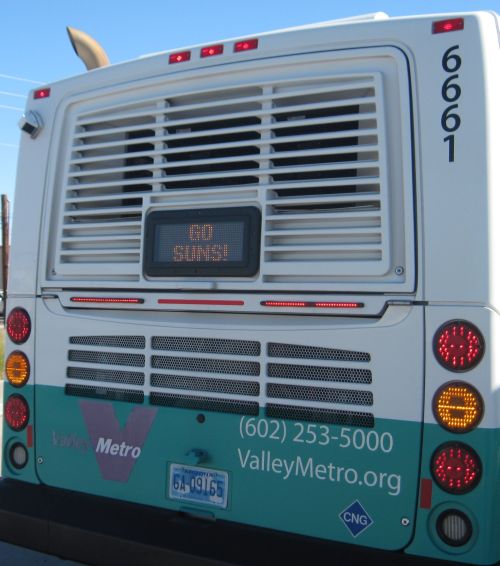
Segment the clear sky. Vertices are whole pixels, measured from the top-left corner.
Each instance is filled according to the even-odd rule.
[[[232,37],[251,35],[260,32],[385,10],[390,16],[480,10],[494,10],[500,13],[500,0],[231,0],[193,0],[186,2],[173,0],[0,0],[1,11],[0,26],[0,194],[6,194],[13,201],[19,132],[17,123],[22,114],[27,92],[35,86],[84,72],[83,64],[74,53],[66,34],[66,25],[78,28],[93,36],[105,49],[112,63],[133,59],[141,55]]]

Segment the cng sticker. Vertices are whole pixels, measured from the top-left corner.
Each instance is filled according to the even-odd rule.
[[[374,523],[372,519],[363,507],[360,502],[356,500],[339,514],[339,517],[354,538],[355,538]]]

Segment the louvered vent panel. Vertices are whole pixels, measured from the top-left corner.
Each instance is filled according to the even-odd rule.
[[[146,358],[145,354],[137,352],[145,350],[146,340],[144,336],[102,335],[88,335],[84,336],[71,336],[68,341],[71,346],[68,350],[67,355],[68,364],[66,370],[65,394],[71,396],[97,398],[135,403],[143,403],[144,399],[145,370]]]
[[[371,411],[374,404],[373,381],[370,352],[290,343],[271,342],[264,344],[255,340],[208,336],[151,336],[92,335],[69,337],[65,389],[66,395],[109,399],[141,403],[149,394],[151,404],[174,408],[256,415],[261,407],[269,417],[336,424],[349,423],[359,426],[373,426],[374,416]]]
[[[73,113],[72,150],[63,188],[63,207],[54,278],[78,278],[88,280],[140,281],[142,286],[155,284],[142,278],[141,257],[143,216],[151,206],[177,209],[253,205],[262,210],[262,261],[257,283],[269,285],[284,284],[324,284],[343,277],[382,278],[387,275],[390,256],[386,151],[382,83],[380,74],[375,72],[330,78],[282,81],[157,98]]]
[[[260,343],[252,340],[245,340],[184,336],[155,336],[150,340],[154,353],[151,357],[151,386],[156,390],[151,393],[151,403],[179,408],[246,414],[258,414],[259,402],[261,365],[258,360],[261,349]]]
[[[373,392],[368,389],[372,383],[372,371],[367,366],[372,356],[367,352],[354,351],[316,346],[272,342],[267,344],[268,357],[272,360],[267,365],[267,378],[265,415],[272,418],[299,420],[366,427],[374,427],[374,415],[370,410],[374,403]]]

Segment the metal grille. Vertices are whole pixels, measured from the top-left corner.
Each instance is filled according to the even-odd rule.
[[[145,337],[141,336],[78,336],[69,338],[70,344],[75,344],[89,346],[97,346],[121,348],[144,349],[145,347]]]
[[[128,87],[126,101],[121,93],[72,105],[68,110],[69,150],[61,176],[61,207],[57,221],[54,264],[47,269],[51,280],[94,280],[154,287],[156,283],[143,277],[141,265],[142,228],[145,213],[151,206],[177,209],[234,206],[241,202],[258,206],[263,210],[262,235],[263,259],[257,280],[239,282],[221,281],[225,288],[249,288],[258,285],[283,289],[332,289],[332,284],[359,286],[384,283],[399,291],[405,277],[395,277],[391,265],[406,265],[404,257],[391,258],[391,249],[401,256],[405,253],[391,242],[405,230],[400,196],[389,218],[388,153],[384,105],[387,91],[397,91],[392,72],[384,76],[388,58],[373,56],[368,71],[365,59],[350,56],[348,61],[333,55],[330,61],[325,54],[323,63],[304,59],[292,65],[258,68],[258,62],[240,74],[229,66],[202,81],[162,78],[148,89]],[[397,158],[391,154],[398,170],[403,170]]]
[[[114,383],[136,385],[144,385],[145,381],[144,373],[117,370],[95,369],[93,368],[67,367],[67,377],[70,379],[75,379],[91,381],[100,381]]]
[[[320,366],[301,365],[289,364],[269,363],[267,367],[268,376],[275,378],[298,379],[328,381],[368,384],[372,382],[372,375],[370,370],[353,368],[343,368]]]
[[[99,364],[144,367],[145,363],[145,356],[141,354],[120,353],[114,352],[82,351],[78,350],[69,350],[68,357],[69,360],[78,362]]]
[[[260,387],[257,382],[240,381],[236,380],[181,376],[158,374],[153,373],[151,376],[151,385],[155,387],[161,387],[166,388],[219,393],[248,396],[259,396]]]
[[[273,383],[267,385],[267,396],[273,398],[277,398],[336,403],[355,405],[373,405],[373,394],[368,391],[349,390],[328,388],[323,388]]]
[[[251,356],[260,356],[260,343],[256,341],[240,340],[210,338],[178,337],[162,337],[152,337],[152,349],[156,350],[177,351],[206,353]]]
[[[99,386],[93,386],[70,384],[65,385],[65,394],[69,396],[84,397],[126,402],[135,403],[144,403],[144,394],[142,391],[123,389],[110,388]]]
[[[301,407],[289,405],[267,404],[265,411],[266,416],[270,418],[297,420],[349,426],[364,427],[374,427],[374,416],[370,413],[306,407]]]
[[[265,391],[266,414],[271,416],[316,422],[357,424],[355,426],[372,426],[373,415],[353,407],[373,406],[374,400],[372,391],[321,385],[311,382],[315,381],[370,385],[372,381],[372,371],[367,368],[334,366],[367,363],[372,359],[368,352],[296,344],[272,342],[261,345],[259,341],[206,337],[156,336],[151,338],[152,351],[190,353],[196,355],[150,355],[151,372],[146,366],[146,355],[133,350],[146,348],[145,336],[71,336],[70,343],[85,346],[122,349],[128,348],[132,351],[68,350],[68,360],[96,367],[69,366],[66,371],[68,379],[99,383],[86,385],[73,383],[66,383],[66,395],[107,399],[137,403],[143,403],[146,372],[152,389],[164,389],[150,392],[151,404],[188,409],[253,415],[258,414],[259,400],[250,401],[249,397],[257,398]],[[267,375],[260,376],[261,364],[247,357],[259,355],[263,348],[272,357],[278,357],[286,363],[267,363]],[[234,357],[238,355],[248,359],[234,359],[198,357],[198,354],[215,354]],[[324,360],[323,365],[308,365],[293,362],[302,359]],[[334,409],[331,404],[352,406],[354,410]],[[140,386],[141,390],[122,388],[121,385]],[[104,367],[110,365],[131,367],[122,369]],[[146,371],[131,371],[133,367],[144,367]],[[287,380],[278,383],[272,380]]]
[[[160,405],[174,408],[191,409],[227,413],[250,415],[258,415],[259,411],[259,406],[257,402],[243,401],[235,400],[198,397],[187,395],[180,395],[165,393],[152,392],[150,398],[151,405]]]
[[[268,343],[268,356],[271,357],[307,359],[330,360],[354,362],[368,362],[372,359],[369,353],[322,347],[280,343]]]
[[[190,358],[167,356],[152,356],[151,362],[153,368],[172,370],[229,374],[238,375],[243,375],[258,376],[260,372],[260,364],[256,362],[233,360],[216,359],[198,358]]]

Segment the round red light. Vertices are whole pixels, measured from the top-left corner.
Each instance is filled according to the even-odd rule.
[[[449,322],[444,325],[436,332],[434,340],[434,350],[436,358],[440,364],[449,370],[458,372],[470,370],[479,364],[484,354],[484,339],[480,331],[473,325],[465,321],[458,320]]]
[[[463,494],[475,488],[479,482],[481,477],[481,461],[475,451],[470,447],[462,443],[447,443],[440,446],[434,453],[432,457],[431,471],[435,481],[444,491],[455,494]]]
[[[8,314],[6,327],[9,338],[16,344],[23,344],[29,338],[31,331],[31,321],[28,312],[22,308],[16,307]]]
[[[20,431],[25,428],[29,420],[29,407],[25,398],[20,395],[15,394],[10,396],[5,403],[4,412],[6,421],[9,427],[15,431]]]

